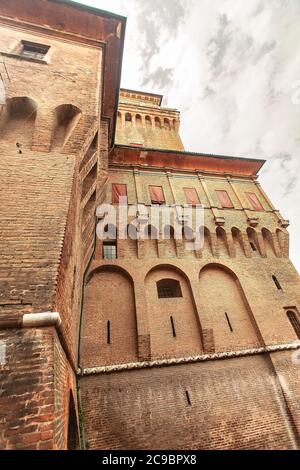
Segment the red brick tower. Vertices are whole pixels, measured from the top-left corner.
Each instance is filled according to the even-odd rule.
[[[116,238],[103,241],[97,238],[95,255],[89,269],[85,287],[80,360],[80,395],[84,419],[86,446],[93,449],[146,449],[293,449],[299,446],[299,359],[300,318],[299,276],[289,259],[288,223],[273,206],[256,179],[264,160],[184,152],[178,132],[179,113],[161,106],[161,96],[121,89],[116,140],[117,144],[109,157],[109,183],[106,201],[118,209],[119,198],[126,195],[131,212],[129,227],[136,216],[139,221],[136,239],[122,239],[117,228]],[[159,227],[158,239],[145,238],[142,234],[152,232],[149,208],[154,205],[183,207],[187,203],[195,208],[200,202],[204,208],[204,246],[191,250],[186,248],[191,236],[196,239],[196,226],[183,238],[164,239],[164,228]]]

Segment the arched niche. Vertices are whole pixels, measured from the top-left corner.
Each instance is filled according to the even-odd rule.
[[[194,238],[195,240],[193,229],[187,225],[183,225],[185,226],[182,229],[182,242],[184,253],[184,257],[187,258],[195,258],[195,250],[193,249],[194,245]]]
[[[245,254],[242,239],[242,234],[241,232],[238,228],[234,227],[233,226],[231,230],[233,243],[234,244],[235,254],[236,257],[244,256]]]
[[[135,118],[137,128],[138,127],[142,127],[142,118],[140,114],[137,114]]]
[[[210,230],[206,227],[204,227],[203,232],[204,241],[203,239],[202,257],[208,257],[212,256],[213,253],[212,248],[212,243]]]
[[[223,257],[228,258],[229,256],[229,254],[227,242],[227,238],[225,230],[221,227],[217,227],[216,230],[216,232],[218,247],[220,257]]]
[[[148,115],[146,115],[145,118],[145,123],[146,127],[151,127],[152,125],[151,117]]]
[[[256,231],[252,228],[248,227],[247,229],[247,233],[249,244],[250,244],[251,252],[252,257],[260,257],[261,253],[260,252],[260,248]]]
[[[200,315],[202,328],[208,329],[212,329],[213,333],[216,352],[243,349],[259,346],[258,333],[256,323],[240,283],[237,277],[229,268],[217,263],[210,263],[203,268],[200,272],[199,281],[199,300],[201,308]]]
[[[7,100],[6,104],[1,108],[0,127],[0,133],[1,139],[13,143],[16,147],[16,151],[22,152],[22,149],[31,147],[32,140],[37,112],[37,105],[35,101],[28,97],[14,97]]]
[[[169,258],[175,258],[177,255],[176,243],[175,238],[174,229],[171,225],[167,225],[163,227],[163,237],[164,253],[164,257]]]
[[[66,144],[70,138],[77,124],[80,119],[82,114],[81,110],[77,107],[71,104],[62,104],[55,109],[54,114],[54,127],[53,131],[51,149],[54,150],[62,149]]]
[[[78,450],[79,448],[79,437],[77,421],[75,403],[72,392],[71,390],[69,396],[68,418],[68,424],[67,445],[67,450]]]
[[[87,283],[84,289],[83,324],[82,347],[82,352],[81,357],[83,366],[87,367],[130,362],[134,362],[138,360],[137,348],[137,327],[133,280],[126,271],[116,266],[108,265],[100,268],[94,271],[89,275]]]
[[[129,258],[133,259],[137,258],[138,253],[137,242],[137,230],[135,225],[130,223],[127,227],[127,238],[118,242],[122,244],[123,250],[123,257],[125,258]]]
[[[161,128],[161,122],[159,117],[155,117],[154,123],[155,121],[155,127],[157,128]]]
[[[148,309],[148,318],[150,330],[151,344],[151,358],[179,357],[188,355],[199,354],[201,350],[201,346],[200,329],[188,278],[181,270],[168,264],[164,264],[155,267],[148,273],[145,279],[145,287]],[[160,295],[159,287],[164,287],[166,292],[169,285],[170,292],[176,293],[173,295]]]
[[[170,122],[168,118],[164,118],[164,127],[166,130],[170,130],[171,128]]]
[[[157,244],[158,236],[158,232],[157,228],[151,225],[147,225],[144,229],[144,234],[143,241],[145,248],[145,257],[150,258],[157,258],[158,256],[158,248]]]
[[[273,240],[272,234],[268,229],[264,228],[262,228],[262,235],[264,243],[264,245],[267,257],[275,257],[274,241]]]
[[[122,125],[122,115],[120,111],[118,111],[117,118],[117,127],[121,127]]]

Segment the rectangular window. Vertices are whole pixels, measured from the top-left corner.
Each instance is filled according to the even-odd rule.
[[[223,190],[216,190],[219,202],[220,202],[223,208],[232,208],[234,207],[231,200],[230,199],[228,194],[227,191]]]
[[[194,205],[200,204],[200,201],[197,192],[195,188],[183,188],[184,191],[187,204]]]
[[[112,186],[112,203],[114,204],[118,204],[120,203],[120,199],[122,196],[122,198],[126,197],[127,199],[127,185],[125,184],[117,184],[113,183]]]
[[[103,244],[103,259],[116,259],[117,257],[117,250],[116,241],[112,240],[114,241],[104,241]]]
[[[48,51],[50,47],[50,46],[40,44],[27,41],[22,41],[20,55],[24,57],[26,57],[43,60]]]
[[[149,186],[149,190],[151,202],[153,204],[163,204],[165,203],[165,199],[162,187],[160,186]]]
[[[257,211],[262,211],[264,210],[259,200],[256,195],[257,194],[246,192],[247,197],[253,209]]]

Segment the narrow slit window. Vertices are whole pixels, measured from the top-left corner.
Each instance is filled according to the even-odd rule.
[[[278,290],[282,290],[281,284],[280,283],[275,275],[272,276],[273,281],[276,286]]]
[[[110,344],[111,342],[111,335],[110,324],[110,320],[108,320],[107,323],[107,344]]]
[[[250,245],[253,251],[257,251],[255,244],[252,242],[250,242]]]
[[[191,406],[192,405],[190,397],[188,390],[185,391],[185,392],[188,405]]]
[[[174,322],[173,316],[170,316],[170,319],[172,331],[173,337],[176,337],[175,323]]]
[[[115,240],[111,240],[109,241],[104,241],[103,244],[103,259],[116,259],[117,257],[117,247],[116,242]]]
[[[233,329],[228,315],[226,311],[225,313],[225,315],[229,328],[232,333],[233,331]]]

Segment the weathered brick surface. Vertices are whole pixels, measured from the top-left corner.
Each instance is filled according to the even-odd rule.
[[[58,448],[62,449],[67,447],[68,419],[68,406],[70,391],[76,396],[75,377],[62,350],[53,327],[42,329],[16,330],[0,331],[0,340],[4,342],[6,347],[5,364],[0,366],[0,449],[35,449]]]
[[[90,449],[266,449],[292,449],[296,446],[290,420],[278,385],[267,360],[263,356],[169,367],[85,377],[80,380],[81,396],[85,418],[87,443]],[[192,405],[187,404],[186,389],[189,393]]]

